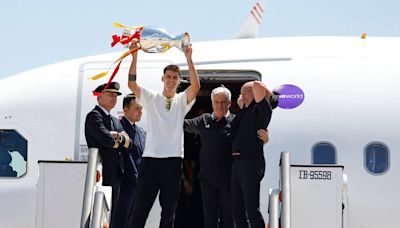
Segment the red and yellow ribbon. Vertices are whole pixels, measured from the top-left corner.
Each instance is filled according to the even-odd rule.
[[[121,43],[123,45],[128,44],[134,40],[140,41],[141,31],[142,31],[144,27],[143,26],[131,27],[126,26],[118,23],[119,22],[115,22],[113,25],[118,28],[131,30],[136,32],[128,36],[124,35],[121,36],[115,35],[112,36],[113,42],[112,40],[111,46],[114,47],[117,43]]]
[[[138,42],[140,40],[141,32],[142,31],[144,27],[143,26],[131,27],[126,26],[118,23],[119,22],[115,22],[113,25],[118,28],[128,29],[131,30],[135,30],[135,32],[129,36],[123,35],[122,36],[114,35],[112,37],[113,40],[111,44],[112,47],[116,45],[117,43],[121,43],[123,45],[129,44],[129,43],[134,41]],[[93,80],[97,80],[107,75],[114,64],[118,63],[113,72],[111,76],[103,90],[107,89],[118,72],[123,59],[129,55],[139,50],[141,48],[139,47],[131,50],[127,51],[122,55],[115,61],[113,62],[107,71],[103,72],[102,72],[91,77],[89,79]],[[96,92],[93,92],[94,96],[98,96],[100,93]]]
[[[141,48],[134,48],[134,49],[127,51],[114,62],[109,68],[110,69],[106,71],[98,74],[89,78],[89,79],[96,80],[103,77],[109,73],[111,66],[118,62],[118,63],[111,76],[103,90],[103,91],[107,89],[111,83],[117,73],[118,72],[123,59],[130,54],[131,54],[139,50]],[[98,94],[100,93],[94,92],[92,93],[96,96],[100,95]]]

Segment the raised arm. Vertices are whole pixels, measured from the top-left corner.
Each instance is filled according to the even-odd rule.
[[[237,100],[237,104],[240,109],[243,109],[244,105],[244,103],[242,99],[242,95],[239,95],[238,99]]]
[[[256,102],[257,103],[258,103],[264,99],[264,98],[268,98],[269,99],[272,95],[271,91],[265,86],[265,84],[259,81],[254,81],[253,84],[253,90],[254,98]]]
[[[186,93],[187,99],[188,104],[193,101],[196,97],[200,89],[200,86],[199,77],[196,70],[192,60],[192,48],[191,43],[185,50],[185,55],[189,69],[189,74],[190,78],[189,78],[191,85],[186,89]]]
[[[140,87],[137,83],[136,80],[137,74],[136,69],[137,71],[137,61],[138,53],[137,51],[133,53],[132,54],[132,62],[129,70],[128,81],[128,86],[133,93],[134,93],[136,97],[140,98]],[[134,42],[133,41],[129,47],[130,50],[137,48],[137,44]]]

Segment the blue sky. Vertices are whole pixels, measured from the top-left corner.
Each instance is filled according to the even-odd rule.
[[[134,1],[122,0],[118,1],[94,0],[15,0],[11,1],[2,1],[0,8],[0,26],[2,30],[0,38],[1,51],[0,58],[0,78],[41,66],[69,59],[122,50],[121,47],[110,48],[110,43],[112,34],[119,34],[121,30],[114,28],[111,24],[116,21],[126,25],[152,25],[166,28],[171,34],[176,34],[186,31],[190,33],[192,41],[200,41],[228,39],[233,36],[247,16],[257,0],[217,0],[183,1],[176,0],[162,1]],[[364,31],[369,36],[400,36],[400,0],[265,0],[264,18],[259,33],[259,37],[296,36],[360,36]]]

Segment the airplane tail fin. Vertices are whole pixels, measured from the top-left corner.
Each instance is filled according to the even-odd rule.
[[[253,38],[257,37],[258,31],[261,24],[264,11],[264,0],[258,0],[250,12],[244,23],[242,25],[239,30],[235,35],[234,38],[238,39],[243,38]]]

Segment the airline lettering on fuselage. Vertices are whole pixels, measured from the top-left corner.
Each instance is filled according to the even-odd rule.
[[[279,95],[279,99],[304,99],[304,95],[302,94],[281,94],[283,95]]]
[[[303,103],[304,99],[304,94],[303,90],[298,87],[294,85],[286,84],[279,86],[273,90],[275,92],[279,94],[279,98],[278,107],[282,108],[283,109],[292,109],[297,107]]]

